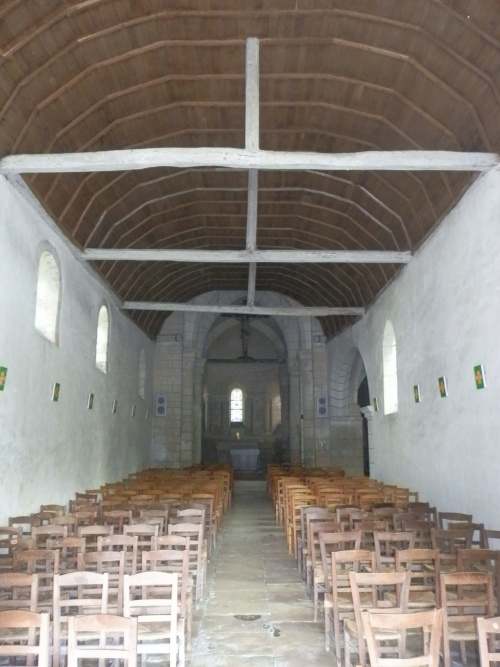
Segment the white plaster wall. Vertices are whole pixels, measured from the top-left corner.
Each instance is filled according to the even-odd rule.
[[[497,508],[500,497],[500,458],[499,429],[496,415],[500,383],[500,172],[487,174],[477,181],[396,280],[380,297],[364,318],[352,328],[353,339],[360,349],[367,371],[371,395],[378,397],[381,410],[374,414],[372,437],[373,458],[371,465],[372,477],[420,490],[422,499],[430,501],[443,511],[452,510],[473,513],[475,520],[483,522],[492,528],[500,528]],[[397,414],[383,416],[382,339],[386,319],[393,322],[397,343],[398,387],[399,408]],[[486,366],[488,387],[482,391],[475,388],[473,367],[481,362]],[[441,399],[438,389],[438,376],[447,376],[450,396]],[[423,402],[415,404],[413,394],[414,384],[420,384]]]
[[[5,524],[8,516],[38,511],[40,503],[65,503],[78,490],[97,487],[107,481],[114,481],[149,465],[151,416],[146,420],[146,409],[151,406],[151,391],[154,345],[129,319],[122,315],[106,290],[73,256],[66,244],[13,189],[4,178],[0,177],[0,364],[8,368],[5,390],[0,393],[0,481],[2,492],[0,524]],[[43,242],[50,242],[59,257],[62,283],[62,297],[58,345],[51,343],[35,330],[34,321],[39,252]],[[104,301],[110,307],[109,370],[105,375],[95,368],[95,347],[98,310]],[[146,400],[138,396],[139,354],[143,346],[146,354]],[[50,400],[53,381],[61,384],[59,403]],[[91,392],[95,394],[93,410],[87,410],[87,396]],[[111,414],[112,400],[117,400],[117,413]],[[136,404],[135,417],[131,416],[132,404]]]

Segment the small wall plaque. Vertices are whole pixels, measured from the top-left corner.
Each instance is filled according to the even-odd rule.
[[[54,402],[58,402],[60,393],[60,383],[54,383],[53,385],[51,399]]]
[[[5,367],[0,367],[0,391],[4,391],[5,385],[6,384],[7,368]]]
[[[474,372],[476,387],[476,389],[484,389],[486,386],[486,382],[484,366],[481,364],[474,367]]]
[[[377,412],[379,411],[379,405],[378,398],[373,398],[373,403],[374,411]]]
[[[413,390],[415,403],[419,403],[421,402],[421,398],[420,385],[416,384],[418,385],[414,385]]]
[[[136,408],[135,404],[132,405],[131,413],[131,417],[134,417],[135,416],[135,412]]]
[[[442,397],[447,397],[448,395],[447,381],[445,376],[443,376],[438,378],[439,390],[441,398]]]
[[[117,400],[113,400],[112,407],[112,414],[115,414],[117,411]]]
[[[93,408],[94,396],[93,392],[88,394],[88,399],[87,408],[90,410],[94,409]]]

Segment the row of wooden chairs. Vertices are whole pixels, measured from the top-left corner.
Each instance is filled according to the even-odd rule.
[[[108,613],[108,574],[76,572],[56,576],[55,580],[52,622],[48,611],[38,612],[19,608],[0,611],[0,655],[39,655],[38,667],[49,666],[51,653],[54,667],[64,664],[63,657],[68,656],[68,666],[74,662],[72,655],[78,644],[75,633],[78,629],[87,631],[86,642],[93,641],[92,650],[103,648],[101,631],[112,629],[105,617]],[[123,575],[123,592],[124,604],[123,615],[113,614],[118,618],[124,618],[134,623],[122,622],[122,626],[134,627],[134,637],[130,647],[126,641],[120,650],[130,650],[130,658],[135,662],[137,656],[162,656],[171,666],[184,665],[186,633],[179,587],[179,576],[174,573],[148,571],[132,575]],[[98,655],[90,650],[82,657],[121,657],[121,654]],[[101,627],[89,620],[96,614],[100,616]],[[32,588],[37,576],[32,575]],[[18,582],[18,589],[22,588],[24,582]],[[114,650],[119,649],[115,637]],[[17,599],[16,603],[20,606],[23,600]],[[38,642],[34,641],[38,630]]]

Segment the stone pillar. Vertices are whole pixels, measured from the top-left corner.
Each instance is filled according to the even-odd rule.
[[[315,438],[315,417],[314,394],[313,362],[311,350],[301,350],[298,354],[300,369],[300,388],[302,412],[303,417],[302,424],[302,444],[303,464],[307,467],[315,467],[316,463]]]
[[[288,361],[289,387],[289,421],[290,443],[290,462],[293,464],[301,464],[301,410],[300,387],[300,367],[298,361],[292,362]]]
[[[289,374],[285,365],[281,364],[279,371],[279,380],[281,403],[281,420],[283,435],[286,443],[288,443],[288,447],[291,447],[290,436],[290,430],[291,426],[290,417],[290,383]],[[286,458],[288,455],[288,449],[286,446],[284,453]]]
[[[330,437],[329,402],[328,389],[327,366],[325,338],[322,336],[313,336],[312,359],[312,375],[314,391],[315,461],[315,465],[319,467],[327,467],[331,466]],[[317,409],[316,402],[320,396],[326,398],[326,411],[324,415],[320,414]]]
[[[181,427],[180,458],[181,468],[188,467],[193,464],[193,445],[195,424],[194,411],[194,366],[196,350],[192,349],[183,349],[182,368],[182,384],[181,407]]]
[[[194,360],[193,375],[193,441],[192,445],[193,459],[193,464],[201,464],[202,424],[202,411],[203,407],[202,400],[202,388],[206,359],[202,358],[198,358]]]

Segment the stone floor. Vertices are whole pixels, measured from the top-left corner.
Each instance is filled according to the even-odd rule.
[[[298,574],[295,560],[288,553],[284,532],[275,522],[273,507],[267,497],[264,481],[236,481],[232,508],[225,519],[216,554],[212,556],[209,571],[208,583],[204,598],[196,612],[193,630],[193,652],[187,655],[186,667],[236,667],[240,665],[251,665],[255,667],[301,667],[312,664],[316,667],[331,667],[335,664],[334,653],[325,652],[323,622],[313,623],[312,603],[307,597],[304,584]]]

